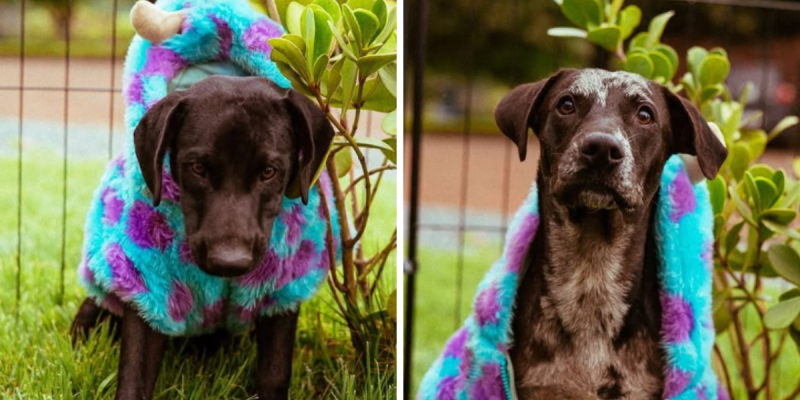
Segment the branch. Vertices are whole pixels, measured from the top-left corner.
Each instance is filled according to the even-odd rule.
[[[375,175],[373,174],[384,172],[388,170],[395,170],[398,168],[393,165],[385,165],[370,171],[369,172],[370,175]],[[353,180],[350,184],[344,191],[346,194],[354,190],[356,186],[360,181],[364,179],[364,175],[362,174]],[[372,186],[377,186],[377,184],[376,184]]]
[[[344,292],[346,291],[345,287],[338,282],[336,277],[335,252],[333,241],[333,234],[332,227],[333,221],[331,221],[331,217],[327,199],[324,190],[320,187],[319,191],[321,204],[322,202],[325,217],[328,222],[326,236],[326,242],[329,259],[329,274],[333,277],[332,282],[336,289],[338,289]]]
[[[717,356],[722,367],[724,375],[726,379],[726,384],[729,395],[733,395],[733,391],[730,374],[726,363],[717,344],[715,342],[714,347],[714,352]]]

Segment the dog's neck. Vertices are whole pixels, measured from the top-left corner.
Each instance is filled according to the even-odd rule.
[[[539,178],[540,219],[547,233],[543,238],[543,274],[546,281],[546,293],[547,299],[567,333],[578,340],[585,336],[614,338],[620,333],[631,306],[631,298],[635,297],[633,292],[640,288],[645,259],[645,253],[652,209],[652,201],[630,210],[605,210],[593,211],[569,209],[559,204],[548,192],[545,180]]]

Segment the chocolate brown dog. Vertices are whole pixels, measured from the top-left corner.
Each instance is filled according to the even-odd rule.
[[[160,202],[162,190],[162,167],[168,152],[172,176],[180,189],[180,202],[186,237],[193,261],[206,274],[222,277],[242,276],[257,267],[269,247],[273,224],[280,211],[283,198],[294,182],[305,202],[315,173],[323,162],[334,133],[323,112],[308,99],[295,91],[282,89],[263,78],[210,77],[194,85],[187,91],[172,93],[151,108],[142,119],[134,133],[135,152],[144,178],[155,205]],[[119,366],[117,399],[151,399],[168,337],[154,330],[131,304],[126,304],[121,321],[121,350]],[[297,310],[281,315],[260,317],[256,322],[255,334],[258,348],[257,392],[260,399],[287,399],[291,374],[292,354],[298,314]],[[91,299],[87,299],[79,310],[72,327],[73,335],[87,334],[97,323],[102,309]]]
[[[652,223],[662,170],[669,156],[678,153],[696,155],[703,175],[713,179],[727,156],[727,149],[717,139],[698,110],[691,103],[663,87],[632,73],[591,70],[562,70],[545,80],[515,88],[499,104],[494,114],[500,129],[518,145],[520,160],[526,157],[528,128],[532,128],[540,140],[541,156],[537,179],[541,222],[519,287],[513,324],[514,345],[510,352],[519,399],[658,399],[663,391],[664,354],[659,344],[661,319],[657,275],[658,263]]]

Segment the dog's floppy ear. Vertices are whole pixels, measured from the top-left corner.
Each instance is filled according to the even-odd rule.
[[[562,69],[549,78],[532,83],[520,85],[513,89],[499,102],[494,111],[495,120],[502,133],[514,142],[518,148],[520,161],[525,161],[527,151],[528,129],[532,128],[537,135],[539,131],[539,122],[537,117],[538,111],[549,89],[563,76],[572,70]]]
[[[699,167],[705,177],[709,179],[714,179],[728,155],[728,151],[723,142],[723,138],[717,136],[712,130],[698,109],[689,101],[673,93],[665,87],[661,87],[669,109],[671,129],[673,138],[673,152],[697,156]]]
[[[308,204],[308,193],[317,172],[325,161],[332,141],[335,134],[333,128],[325,115],[316,104],[295,90],[288,90],[285,99],[287,107],[291,115],[292,126],[299,146],[298,153],[298,167],[294,181],[289,184],[289,191],[299,187],[300,196],[304,204]]]
[[[163,166],[165,155],[182,121],[183,116],[185,92],[173,92],[151,107],[141,119],[134,132],[135,153],[145,182],[153,197],[153,206],[158,206],[161,199]]]

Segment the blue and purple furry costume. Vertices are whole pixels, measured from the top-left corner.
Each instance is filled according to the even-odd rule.
[[[655,231],[659,249],[662,316],[662,345],[668,360],[664,376],[664,399],[679,400],[728,399],[713,370],[711,356],[715,338],[711,309],[713,218],[705,182],[692,185],[680,157],[674,155],[666,164],[661,179]],[[529,244],[533,242],[539,225],[538,195],[535,185],[527,200],[517,212],[508,232],[503,255],[490,269],[479,286],[473,305],[473,311],[464,324],[448,341],[444,351],[424,377],[417,398],[421,400],[504,400],[512,398],[511,379],[507,363],[507,351],[513,344],[511,322],[517,287]]]
[[[332,204],[331,182],[326,174],[322,174],[316,186],[310,189],[307,206],[299,199],[284,198],[281,213],[274,224],[269,248],[261,264],[252,272],[235,279],[220,278],[203,273],[193,262],[185,238],[179,188],[171,178],[166,161],[163,176],[163,199],[158,207],[153,207],[152,197],[143,179],[133,146],[134,130],[148,109],[167,95],[172,80],[189,67],[218,62],[228,62],[234,66],[233,70],[270,79],[286,89],[291,85],[270,59],[271,48],[267,39],[283,35],[280,26],[252,9],[246,1],[180,0],[161,0],[156,5],[167,11],[184,10],[184,21],[180,33],[157,45],[136,36],[130,46],[125,64],[124,92],[127,141],[123,153],[109,163],[91,204],[85,227],[84,256],[79,268],[80,281],[101,306],[119,315],[125,303],[132,303],[152,328],[171,336],[200,334],[220,328],[236,331],[247,330],[257,317],[295,309],[299,303],[312,297],[326,278],[330,263],[326,241],[328,227],[319,190],[325,191],[333,222],[339,218]],[[332,226],[334,239],[338,237],[338,223]],[[337,257],[339,245],[334,241]]]

